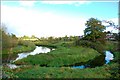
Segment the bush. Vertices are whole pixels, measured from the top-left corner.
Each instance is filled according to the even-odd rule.
[[[93,42],[86,40],[79,40],[75,41],[75,46],[80,46],[92,48],[96,50],[100,53],[103,54],[103,53],[105,49],[104,45],[99,42]]]
[[[26,46],[27,47],[31,47],[33,50],[35,48],[35,44],[33,42],[29,41],[27,41],[19,40],[18,45]]]
[[[70,47],[74,46],[74,45],[72,41],[68,42],[63,42],[61,45],[61,46],[66,47]]]

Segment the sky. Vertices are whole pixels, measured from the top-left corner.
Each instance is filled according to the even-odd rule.
[[[86,28],[85,23],[92,17],[102,21],[103,20],[109,20],[113,21],[117,26],[118,24],[118,0],[104,1],[89,1],[85,0],[79,1],[39,1],[41,0],[36,1],[32,0],[33,1],[28,1],[24,0],[26,1],[1,1],[1,22],[6,25],[7,29],[9,33],[12,33],[19,37],[19,36],[23,36],[25,35],[29,36],[34,35],[37,37],[47,37],[51,36],[56,37],[62,37],[66,35],[69,36],[80,36],[84,34],[84,29]],[[115,30],[111,27],[110,27],[105,30],[107,31],[118,32],[118,30]],[[103,25],[108,25],[107,23],[103,23]]]

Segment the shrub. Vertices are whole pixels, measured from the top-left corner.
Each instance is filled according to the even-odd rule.
[[[19,40],[18,45],[26,46],[27,47],[31,47],[32,49],[35,48],[35,44],[33,42],[29,41],[27,41]]]
[[[87,40],[79,40],[75,41],[75,46],[80,46],[92,48],[96,50],[100,53],[102,54],[103,53],[105,49],[104,45],[99,42],[100,41],[96,42],[92,42]]]

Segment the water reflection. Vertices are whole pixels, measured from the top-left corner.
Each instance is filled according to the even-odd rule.
[[[22,53],[18,54],[18,58],[17,56],[16,60],[13,61],[13,62],[20,59],[27,57],[29,55],[35,55],[41,53],[47,53],[51,51],[50,49],[46,47],[36,46],[36,49],[34,51],[26,53]]]
[[[110,61],[111,60],[115,59],[112,57],[114,57],[113,54],[112,55],[110,51],[106,51],[106,58],[105,56],[106,63],[107,65]]]
[[[97,66],[101,66],[105,64],[108,64],[111,60],[115,59],[112,57],[114,57],[112,53],[109,51],[105,51],[105,55],[101,55],[97,57],[93,60],[92,61],[88,61],[88,62],[79,66],[74,66],[71,68],[78,68],[83,69],[88,67],[93,68]]]
[[[82,66],[73,66],[73,68],[77,68],[84,69],[85,67],[85,65],[80,65]]]

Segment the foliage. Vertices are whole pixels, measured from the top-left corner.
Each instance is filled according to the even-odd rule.
[[[103,54],[103,53],[105,50],[105,46],[99,42],[93,42],[86,40],[77,40],[73,43],[77,46],[80,46],[92,48],[99,52],[99,53]]]
[[[106,35],[103,31],[105,30],[105,26],[102,25],[102,22],[96,19],[92,18],[90,18],[85,25],[86,25],[87,28],[84,30],[84,35],[85,35],[84,39],[95,42],[98,41],[102,42],[100,43],[105,43],[105,35]]]
[[[115,76],[117,77],[111,77],[114,75],[110,74],[115,70],[112,69],[118,68],[118,64],[114,63],[114,64],[105,65],[100,67],[92,68],[80,69],[68,67],[43,67],[37,66],[39,65],[23,68],[21,69],[23,70],[18,69],[14,70],[14,74],[18,76],[20,77],[18,78],[27,78],[25,79],[36,78],[34,79],[39,78],[39,79],[43,78],[58,78],[56,79],[61,78],[77,78],[81,79],[86,78],[97,78],[101,79],[105,78],[103,79],[107,79],[114,78],[112,79],[117,78],[118,78],[119,75]]]
[[[33,36],[32,34],[31,39],[35,39],[36,38],[34,34]]]
[[[115,40],[120,41],[120,32],[118,33],[113,33],[113,38],[114,36]]]
[[[26,64],[39,65],[44,66],[42,65],[47,66],[55,66],[53,67],[57,66],[72,65],[76,64],[74,63],[79,63],[88,61],[94,58],[99,55],[95,50],[89,48],[77,47],[72,47],[68,48],[64,47],[59,47],[61,48],[57,48],[56,50],[49,52],[51,53],[45,54],[38,54],[33,56],[29,56],[26,58],[19,60],[14,63],[19,64]]]
[[[35,49],[35,44],[32,42],[31,41],[19,40],[18,45],[26,46],[27,47],[31,47],[31,49]]]
[[[18,43],[18,38],[14,34],[9,34],[9,33],[8,34],[6,29],[7,29],[5,25],[1,25],[1,27],[0,27],[0,41],[2,42],[0,44],[1,46],[0,47],[2,47],[2,48],[0,48],[0,49],[2,49],[2,59],[4,59],[4,60],[2,60],[3,61],[5,60],[5,61],[7,61],[7,59],[9,59],[10,58],[10,56],[12,54],[12,48],[17,46]],[[8,58],[6,59],[6,58]]]
[[[29,61],[29,65],[27,65],[24,67],[18,68],[14,70],[13,69],[13,74],[16,76],[18,76],[18,78],[23,79],[38,78],[36,79],[41,78],[77,78],[81,79],[86,78],[84,79],[89,78],[95,78],[104,79],[102,78],[107,79],[118,79],[120,75],[118,72],[119,68],[119,64],[114,62],[111,63],[107,65],[104,65],[100,67],[90,68],[80,69],[68,67],[56,67],[60,64],[61,66],[61,61],[63,60],[63,62],[62,64],[66,64],[67,62],[67,56],[69,56],[69,60],[68,61],[72,62],[73,64],[76,59],[80,61],[84,61],[85,57],[88,58],[93,57],[93,52],[89,51],[89,48],[77,47],[78,46],[74,47],[70,47],[70,48],[65,47],[61,46],[63,47],[59,47],[55,50],[47,54],[43,54],[32,56],[30,56],[27,58],[20,62],[24,62],[22,63],[25,64],[24,61],[27,62],[27,60],[29,57],[28,63]],[[49,66],[45,64],[47,64],[52,65],[50,66],[54,65],[54,67],[40,67],[40,63],[41,64],[44,66]],[[118,53],[114,53],[115,55],[115,60],[117,56],[118,58]],[[76,54],[81,52],[83,53],[79,54],[82,57],[80,57]],[[110,42],[108,46],[110,46],[111,45],[111,43],[113,44],[113,42]],[[64,42],[60,43],[59,42],[59,46],[61,44],[62,45],[63,43]],[[89,54],[87,54],[87,52],[92,52]],[[50,64],[51,61],[50,61],[52,58],[52,63]],[[79,58],[81,59],[77,59],[77,55]],[[114,47],[114,45],[111,46],[112,47]],[[57,59],[53,59],[53,57],[55,58]],[[73,60],[72,58],[74,58],[74,62]],[[108,47],[106,47],[108,48],[110,47]],[[85,54],[87,55],[84,55]]]
[[[120,55],[119,42],[115,41],[107,41],[106,46],[106,50],[110,50],[113,54],[115,57],[113,61],[114,62],[119,62],[120,60],[119,56],[120,57],[119,53]]]
[[[9,80],[11,78],[17,78],[19,77],[15,75],[12,70],[5,65],[4,65],[0,68],[2,68],[2,73],[1,77],[2,75],[2,80]]]
[[[25,35],[22,37],[20,38],[22,39],[30,39],[30,37]]]
[[[6,27],[4,26],[2,26],[1,30],[0,28],[0,33],[2,33],[1,39],[2,43],[2,48],[5,49],[6,49],[17,46],[18,41],[17,37],[13,34],[11,34],[11,35],[6,32]]]
[[[2,62],[6,62],[12,59],[12,60],[16,58],[14,57],[17,57],[17,54],[23,52],[29,52],[35,49],[35,44],[29,41],[19,41],[17,46],[13,47],[12,47],[11,51],[8,49],[2,49]]]
[[[73,41],[66,41],[68,42],[63,42],[62,41],[61,46],[65,47],[69,47],[67,48],[74,46],[74,45]]]
[[[114,52],[119,50],[119,42],[117,41],[107,41],[106,44],[106,50],[110,50],[110,51]]]

